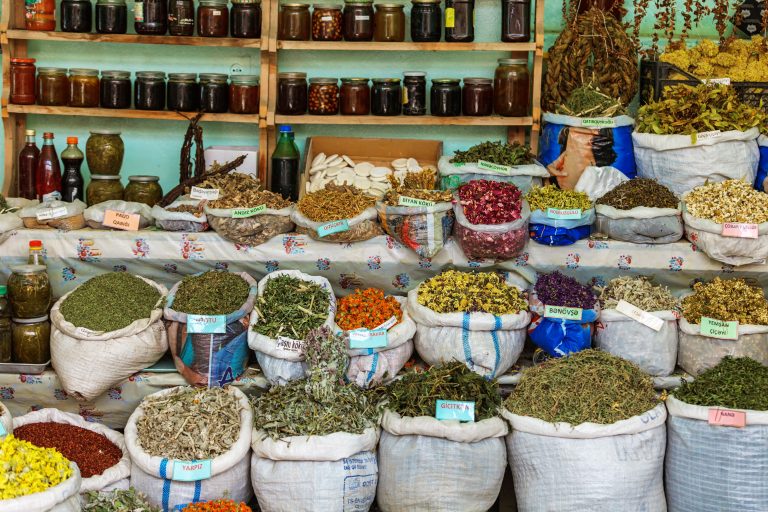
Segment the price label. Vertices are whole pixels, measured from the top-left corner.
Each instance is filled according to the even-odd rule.
[[[173,475],[172,480],[186,482],[190,482],[208,479],[212,476],[212,460],[202,460],[200,461],[174,461],[173,466]]]
[[[336,233],[350,230],[348,220],[342,219],[343,220],[334,221],[324,224],[317,228],[317,232],[319,237],[324,237]]]
[[[721,339],[732,340],[738,340],[738,321],[722,321],[706,317],[701,317],[700,324],[700,333],[702,336]]]
[[[544,317],[573,320],[582,320],[583,308],[559,306],[545,305]]]
[[[376,329],[372,330],[362,329],[358,329],[349,332],[350,340],[350,348],[354,349],[386,347],[388,343],[387,330],[385,329]]]
[[[404,196],[399,196],[398,204],[401,206],[420,207],[430,207],[435,205],[434,201],[425,200]]]
[[[370,16],[366,15],[356,15],[355,17],[355,21],[368,21],[370,20]]]
[[[567,220],[578,220],[582,218],[582,209],[565,209],[547,208],[546,214],[548,218],[552,219]]]
[[[500,172],[507,173],[511,172],[512,168],[508,166],[497,164],[483,160],[478,160],[477,167],[484,170]]]
[[[130,231],[139,231],[140,215],[127,213],[111,210],[106,210],[103,223],[104,226],[109,228]]]
[[[394,315],[386,321],[377,327],[376,329],[383,329],[387,330],[393,326],[397,323],[397,319]]]
[[[456,420],[464,422],[474,422],[475,410],[475,402],[463,401],[437,400],[435,418],[439,420]]]
[[[637,307],[621,299],[616,306],[617,311],[642,324],[658,332],[662,328],[664,321],[660,318]]]
[[[732,85],[731,84],[731,79],[728,77],[725,77],[721,78],[715,78],[701,80],[706,84]]]
[[[321,20],[324,22],[329,22],[333,21],[333,17],[331,16],[321,16]]]
[[[67,211],[66,207],[59,207],[55,208],[48,208],[40,210],[36,213],[36,217],[38,221],[42,221],[54,219],[62,217],[66,215]]]
[[[451,7],[445,9],[445,27],[448,28],[454,28],[455,26],[455,9]]]
[[[728,237],[745,238],[758,239],[758,224],[732,223],[724,223],[722,229],[722,236]]]
[[[265,211],[267,207],[266,204],[264,204],[251,208],[243,208],[233,209],[232,214],[232,218],[246,218],[254,216]]]
[[[98,332],[82,327],[77,327],[75,331],[75,334],[79,337],[84,338],[88,338],[98,334]]]
[[[614,119],[610,118],[582,118],[581,121],[581,127],[602,128],[611,128],[616,127],[616,123]]]
[[[712,408],[708,410],[708,423],[712,425],[742,428],[746,426],[746,413],[747,412],[716,408]]]
[[[304,351],[304,341],[292,339],[287,337],[282,336],[278,336],[276,344],[276,347],[280,349],[292,352],[301,353]]]
[[[187,332],[191,334],[219,334],[226,333],[226,315],[188,315],[187,320]]]
[[[190,193],[190,198],[194,199],[203,200],[218,200],[220,193],[220,189],[209,189],[196,187],[192,186]]]
[[[722,133],[720,130],[711,131],[691,134],[691,142],[694,146],[697,142],[715,139],[720,137]]]

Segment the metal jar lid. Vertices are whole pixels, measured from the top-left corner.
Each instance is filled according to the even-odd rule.
[[[66,75],[67,71],[67,69],[65,68],[51,67],[38,67],[37,70],[38,74],[62,74]]]
[[[169,73],[168,78],[169,82],[172,81],[179,81],[184,82],[193,81],[193,82],[197,80],[197,73]]]
[[[94,76],[99,77],[99,69],[77,68],[70,68],[69,72],[71,76]]]
[[[503,65],[527,65],[529,60],[525,59],[498,59],[498,64]]]
[[[97,129],[95,130],[91,130],[90,133],[92,135],[103,135],[120,136],[121,132],[116,130],[102,129]]]
[[[232,0],[233,5],[234,4],[261,4],[261,0]]]
[[[91,180],[119,180],[122,178],[118,175],[108,175],[96,174],[92,174],[91,176]]]
[[[413,4],[440,4],[442,0],[411,0]]]
[[[97,0],[97,5],[113,5],[122,6],[126,4],[125,0]]]
[[[403,10],[404,6],[400,4],[375,4],[376,9],[385,9],[383,10],[392,9],[398,9]]]
[[[341,82],[344,83],[356,83],[363,84],[367,85],[370,80],[370,79],[366,78],[352,77],[344,77],[346,78],[341,78]]]
[[[278,79],[306,79],[307,74],[303,72],[285,72],[281,73],[278,73]]]
[[[345,0],[345,5],[350,5],[354,6],[357,5],[370,6],[373,2],[373,0]]]
[[[425,78],[426,76],[426,72],[418,71],[407,71],[403,73],[403,74],[405,78]]]
[[[26,274],[26,275],[39,273],[44,272],[48,269],[43,265],[24,264],[11,266],[10,267],[11,272],[17,274]]]
[[[338,78],[318,77],[314,77],[309,80],[309,84],[328,85],[338,85]]]
[[[228,75],[221,73],[200,73],[199,76],[200,82],[207,82],[226,83],[228,79]]]
[[[332,4],[328,5],[324,4],[313,4],[313,9],[318,10],[340,10],[342,9],[342,5],[336,4]]]
[[[492,79],[488,78],[476,77],[467,77],[463,79],[465,85],[469,84],[478,85],[492,84]]]
[[[166,76],[165,72],[159,71],[136,71],[136,79],[160,79],[164,80]]]
[[[456,84],[457,86],[460,82],[460,79],[446,78],[439,78],[437,79],[433,79],[432,82],[434,84],[448,84],[452,85]]]
[[[130,79],[130,71],[116,70],[105,70],[101,72],[102,78],[125,79]]]
[[[374,78],[373,81],[375,83],[381,83],[398,84],[400,83],[400,79],[396,78]]]
[[[300,3],[287,3],[280,6],[284,9],[308,9],[310,8],[310,4]]]
[[[158,176],[146,175],[131,175],[133,176],[129,176],[129,181],[132,182],[155,182],[159,181],[159,177]]]
[[[22,324],[33,324],[47,322],[49,319],[48,315],[34,318],[13,318],[11,319],[13,323]]]
[[[256,86],[259,85],[260,77],[257,75],[232,75],[230,78],[232,84]]]
[[[199,2],[200,6],[225,7],[226,7],[228,3],[228,0],[200,0]]]

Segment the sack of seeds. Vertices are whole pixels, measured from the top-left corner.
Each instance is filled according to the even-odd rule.
[[[170,348],[176,368],[189,384],[200,386],[223,386],[232,382],[245,371],[249,359],[248,342],[249,313],[253,308],[256,295],[256,281],[246,273],[233,273],[215,270],[188,276],[174,285],[169,294],[164,311]]]
[[[350,243],[368,240],[384,233],[377,221],[377,211],[375,207],[375,198],[366,194],[353,186],[327,185],[324,189],[308,194],[301,198],[291,216],[299,233],[308,234],[311,238],[321,241]]]
[[[69,462],[70,476],[59,484],[13,498],[5,499],[0,499],[0,509],[4,512],[81,512],[81,499],[79,493],[81,482],[80,474],[77,465],[73,462]],[[25,469],[29,473],[34,473],[39,486],[45,486],[39,481],[47,481],[51,478],[49,474],[38,475],[42,472],[39,465],[38,467]],[[25,478],[31,478],[28,473]]]
[[[162,390],[145,397],[130,417],[125,428],[125,442],[131,458],[131,486],[146,496],[149,502],[167,512],[194,501],[207,501],[226,497],[237,502],[248,502],[254,494],[247,477],[253,419],[252,408],[245,394],[235,387],[217,388],[195,388],[184,386]]]
[[[79,400],[92,400],[121,383],[137,372],[156,363],[168,351],[168,340],[163,322],[163,302],[168,291],[165,287],[143,277],[121,272],[112,272],[92,278],[64,296],[55,303],[50,312],[51,328],[50,347],[52,364],[67,394]]]
[[[330,282],[323,277],[308,275],[296,270],[270,272],[258,284],[258,293],[251,315],[248,333],[248,346],[255,351],[257,360],[264,375],[272,384],[282,384],[304,377],[306,369],[304,347],[304,341],[310,330],[323,326],[333,329],[336,309],[336,301]]]
[[[155,204],[152,208],[151,213],[155,220],[155,225],[161,229],[168,231],[178,231],[192,233],[206,231],[209,226],[202,202],[195,199],[178,199],[165,208]]]
[[[120,200],[110,200],[88,207],[84,213],[85,220],[88,226],[93,229],[112,229],[104,224],[107,212],[116,212],[117,214],[131,216],[138,215],[138,229],[144,229],[154,224],[154,219],[151,213],[151,209],[146,203],[128,202]],[[132,217],[128,217],[119,219],[127,224],[131,222]]]
[[[234,243],[256,246],[266,242],[275,236],[292,231],[294,226],[291,216],[293,206],[277,209],[266,208],[256,211],[260,207],[239,209],[233,208],[225,209],[212,207],[206,204],[205,209],[208,221],[213,229],[224,238]]]
[[[377,202],[376,207],[379,219],[385,232],[400,243],[416,252],[421,258],[430,258],[434,256],[442,249],[452,233],[454,220],[451,202],[438,202],[424,206],[391,206],[381,202]]]
[[[122,434],[99,423],[86,421],[79,415],[49,408],[30,412],[13,420],[15,438],[31,442],[35,445],[56,448],[69,460],[78,464],[81,475],[80,493],[91,491],[110,491],[116,489],[128,489],[131,466],[130,458]]]
[[[24,207],[17,212],[25,227],[29,229],[48,229],[71,230],[81,229],[85,227],[86,221],[84,214],[86,210],[86,204],[78,200],[71,202],[53,200]]]
[[[0,401],[0,438],[10,433],[12,433],[13,429],[13,419],[9,409]]]

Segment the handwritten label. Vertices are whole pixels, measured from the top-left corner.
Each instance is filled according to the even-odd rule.
[[[502,172],[507,173],[511,172],[512,168],[508,166],[497,164],[483,160],[478,160],[477,167],[480,169],[491,171]]]
[[[187,332],[190,334],[219,334],[226,333],[226,315],[187,315]]]
[[[545,305],[544,317],[573,320],[581,320],[583,311],[582,308],[559,306]]]
[[[710,85],[714,84],[725,85],[731,85],[731,79],[728,77],[722,77],[724,78],[720,78],[702,79],[703,83]]]
[[[377,348],[386,347],[388,343],[387,329],[377,329],[373,330],[363,329],[358,329],[349,332],[350,342],[350,348],[354,349],[371,348]]]
[[[700,324],[700,334],[703,336],[721,339],[734,340],[738,340],[738,321],[722,321],[706,317],[701,317]]]
[[[348,220],[343,219],[341,220],[329,222],[318,227],[317,232],[319,237],[324,237],[336,233],[350,230]]]
[[[190,482],[208,479],[212,477],[211,460],[202,460],[200,461],[174,461],[173,466],[173,480],[185,482]]]
[[[582,209],[565,209],[547,208],[546,214],[548,218],[552,219],[567,220],[578,220],[582,218]]]
[[[197,187],[192,186],[190,193],[190,198],[194,199],[203,200],[218,200],[220,193],[220,189],[209,189]]]
[[[106,210],[104,217],[103,225],[110,228],[131,231],[138,231],[140,220],[140,214],[132,214],[111,210]]]
[[[614,119],[610,118],[582,118],[581,121],[581,126],[583,127],[604,128],[609,127],[611,128],[616,127],[616,123]]]
[[[464,422],[474,422],[475,412],[475,402],[463,401],[437,400],[436,403],[436,411],[435,418],[439,420],[456,420]]]
[[[267,206],[264,204],[251,208],[243,208],[233,209],[232,214],[232,218],[246,218],[254,216],[266,210]]]
[[[397,323],[397,319],[394,315],[386,321],[377,327],[376,329],[383,329],[387,330],[393,326]]]
[[[640,323],[658,332],[662,327],[664,323],[662,319],[623,300],[620,300],[615,309],[619,312]]]
[[[722,229],[722,236],[728,237],[745,238],[758,239],[758,224],[732,223],[724,223]]]
[[[54,219],[65,216],[67,213],[67,207],[58,207],[56,208],[48,208],[40,210],[36,213],[36,217],[38,221],[42,221]]]
[[[282,336],[278,336],[276,343],[276,348],[292,352],[301,353],[304,351],[304,341],[292,339],[287,337]]]
[[[746,412],[724,409],[712,408],[708,410],[708,423],[711,425],[742,428],[746,426]]]
[[[434,201],[425,200],[404,196],[399,196],[398,204],[401,206],[420,207],[430,207],[435,205]]]
[[[75,331],[76,336],[83,338],[88,338],[90,337],[99,334],[95,331],[88,329],[84,327],[77,327]]]
[[[356,15],[355,17],[355,21],[368,21],[370,20],[370,16],[366,15]]]
[[[445,9],[445,27],[448,28],[454,28],[455,26],[455,9],[451,7]]]
[[[697,133],[691,133],[691,142],[694,146],[697,142],[715,139],[720,137],[722,133],[720,130],[716,130],[712,131]]]

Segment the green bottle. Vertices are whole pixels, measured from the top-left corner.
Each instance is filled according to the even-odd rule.
[[[281,126],[279,130],[280,136],[275,150],[272,155],[271,191],[277,193],[281,194],[284,199],[288,199],[294,201],[298,201],[298,188],[299,166],[300,158],[298,148],[293,139],[293,134],[291,126]]]

